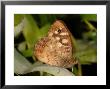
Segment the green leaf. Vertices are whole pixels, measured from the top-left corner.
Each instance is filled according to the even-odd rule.
[[[19,47],[17,47],[20,52],[26,57],[32,57],[33,55],[33,49],[26,49],[26,42],[22,42],[17,46]]]
[[[50,26],[50,24],[47,24],[40,29],[41,33],[41,37],[42,37],[46,36],[49,30]]]
[[[14,26],[18,25],[20,23],[24,17],[22,14],[14,14]]]
[[[78,69],[76,67],[72,67],[72,72],[76,75],[78,75]],[[73,70],[74,70],[74,71],[73,72]]]
[[[97,40],[97,33],[96,32],[92,32],[91,31],[83,33],[83,39],[86,40],[90,39],[94,41],[95,43]]]
[[[97,57],[96,59],[97,56],[96,49],[85,49],[87,50],[80,51],[75,54],[74,55],[79,59],[81,64],[88,63],[96,63],[97,61]]]
[[[25,38],[26,42],[28,46],[28,48],[29,48],[33,49],[34,45],[36,42],[36,40],[37,42],[40,37],[41,37],[41,33],[36,23],[32,17],[31,15],[25,15],[25,26],[23,30],[23,34]]]
[[[80,14],[82,20],[86,20],[93,21],[97,21],[97,15],[95,14]]]
[[[77,46],[78,48],[76,53],[74,53],[74,55],[78,60],[79,58],[79,60],[81,64],[85,64],[96,63],[97,61],[97,49],[95,48],[97,48],[95,43],[87,42],[81,40],[77,40]]]
[[[22,51],[22,54],[26,57],[32,57],[33,53],[33,50],[32,49],[29,49]]]

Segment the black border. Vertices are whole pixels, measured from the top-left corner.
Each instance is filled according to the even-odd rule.
[[[109,66],[108,66],[110,62],[109,57],[110,59],[110,39],[109,41],[110,35],[110,0],[106,5],[107,9],[106,10],[106,30],[107,28],[106,33],[106,82],[107,86],[110,86],[110,82],[109,77],[110,75]],[[108,79],[108,80],[107,81],[107,79]]]
[[[107,1],[79,1],[75,0],[77,1],[3,1],[4,5],[103,5],[107,3]]]
[[[107,62],[106,62],[108,66],[109,61],[108,63],[109,60],[108,60],[110,57],[109,58],[110,48],[109,49],[110,41],[109,42],[110,34],[110,24],[109,26],[110,20],[110,1],[105,0],[107,1],[79,1],[75,0],[77,1],[1,1],[1,61],[0,59],[1,68],[0,77],[1,77],[0,81],[1,85],[1,88],[10,89],[32,89],[30,88],[34,89],[38,88],[39,89],[46,89],[44,88],[49,89],[57,87],[56,88],[58,87],[51,85],[40,86],[42,85],[15,85],[17,86],[13,85],[5,85],[5,6],[8,5],[106,5],[107,9],[107,14],[106,12],[107,16],[106,21],[107,21],[106,28],[107,26],[106,36],[107,34],[106,39],[106,52]],[[109,76],[110,74],[110,72],[109,71],[105,72],[109,74],[106,75]],[[108,86],[110,82],[107,79],[107,86]],[[68,86],[64,86],[64,88],[69,88]],[[76,88],[76,86],[73,86],[73,88]],[[109,68],[108,69],[106,65],[107,71]],[[80,87],[82,87],[81,85]]]

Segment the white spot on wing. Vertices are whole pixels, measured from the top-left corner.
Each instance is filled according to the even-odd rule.
[[[58,28],[61,30],[62,30],[62,27]]]
[[[51,44],[50,47],[51,50],[53,48]]]
[[[52,31],[50,34],[49,32],[49,36],[52,36],[53,35]]]
[[[56,40],[60,40],[60,37],[56,37]]]
[[[57,44],[58,47],[61,47],[62,45],[59,41]]]
[[[62,39],[62,43],[68,43],[68,40],[66,39]]]
[[[60,33],[60,35],[68,35],[68,33],[67,32],[64,32]]]
[[[53,33],[58,34],[58,32],[56,31]]]

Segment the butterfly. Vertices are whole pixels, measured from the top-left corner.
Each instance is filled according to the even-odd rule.
[[[47,36],[46,36],[42,38],[35,44],[34,51],[34,56],[40,61],[49,65],[54,66],[62,67],[67,68],[71,67],[75,64],[77,63],[75,59],[76,58],[73,58],[74,47],[72,46],[73,44],[72,45],[71,35],[72,35],[69,30],[65,24],[62,20],[56,20],[51,26],[48,32]]]

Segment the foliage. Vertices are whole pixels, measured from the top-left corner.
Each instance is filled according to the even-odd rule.
[[[53,75],[58,76],[62,75],[63,76],[69,75],[67,76],[74,75],[82,75],[83,71],[82,70],[81,65],[89,65],[93,63],[97,63],[97,58],[96,60],[97,54],[97,46],[96,48],[97,40],[97,25],[96,27],[97,22],[97,18],[96,14],[83,14],[77,15],[59,14],[36,14],[32,15],[28,14],[15,14],[14,17],[14,71],[15,75],[28,75],[29,72],[31,74],[29,75],[34,75],[38,76],[40,73],[40,76],[44,76],[42,75],[48,76]],[[47,33],[51,25],[56,19],[60,19],[67,23],[68,29],[69,27],[71,34],[72,32],[71,39],[72,37],[73,46],[75,47],[76,51],[73,55],[79,61],[80,65],[74,66],[73,65],[72,69],[65,69],[63,68],[50,66],[42,63],[36,60],[33,55],[33,48],[36,42],[41,38],[47,35]],[[58,73],[59,69],[61,71]]]

